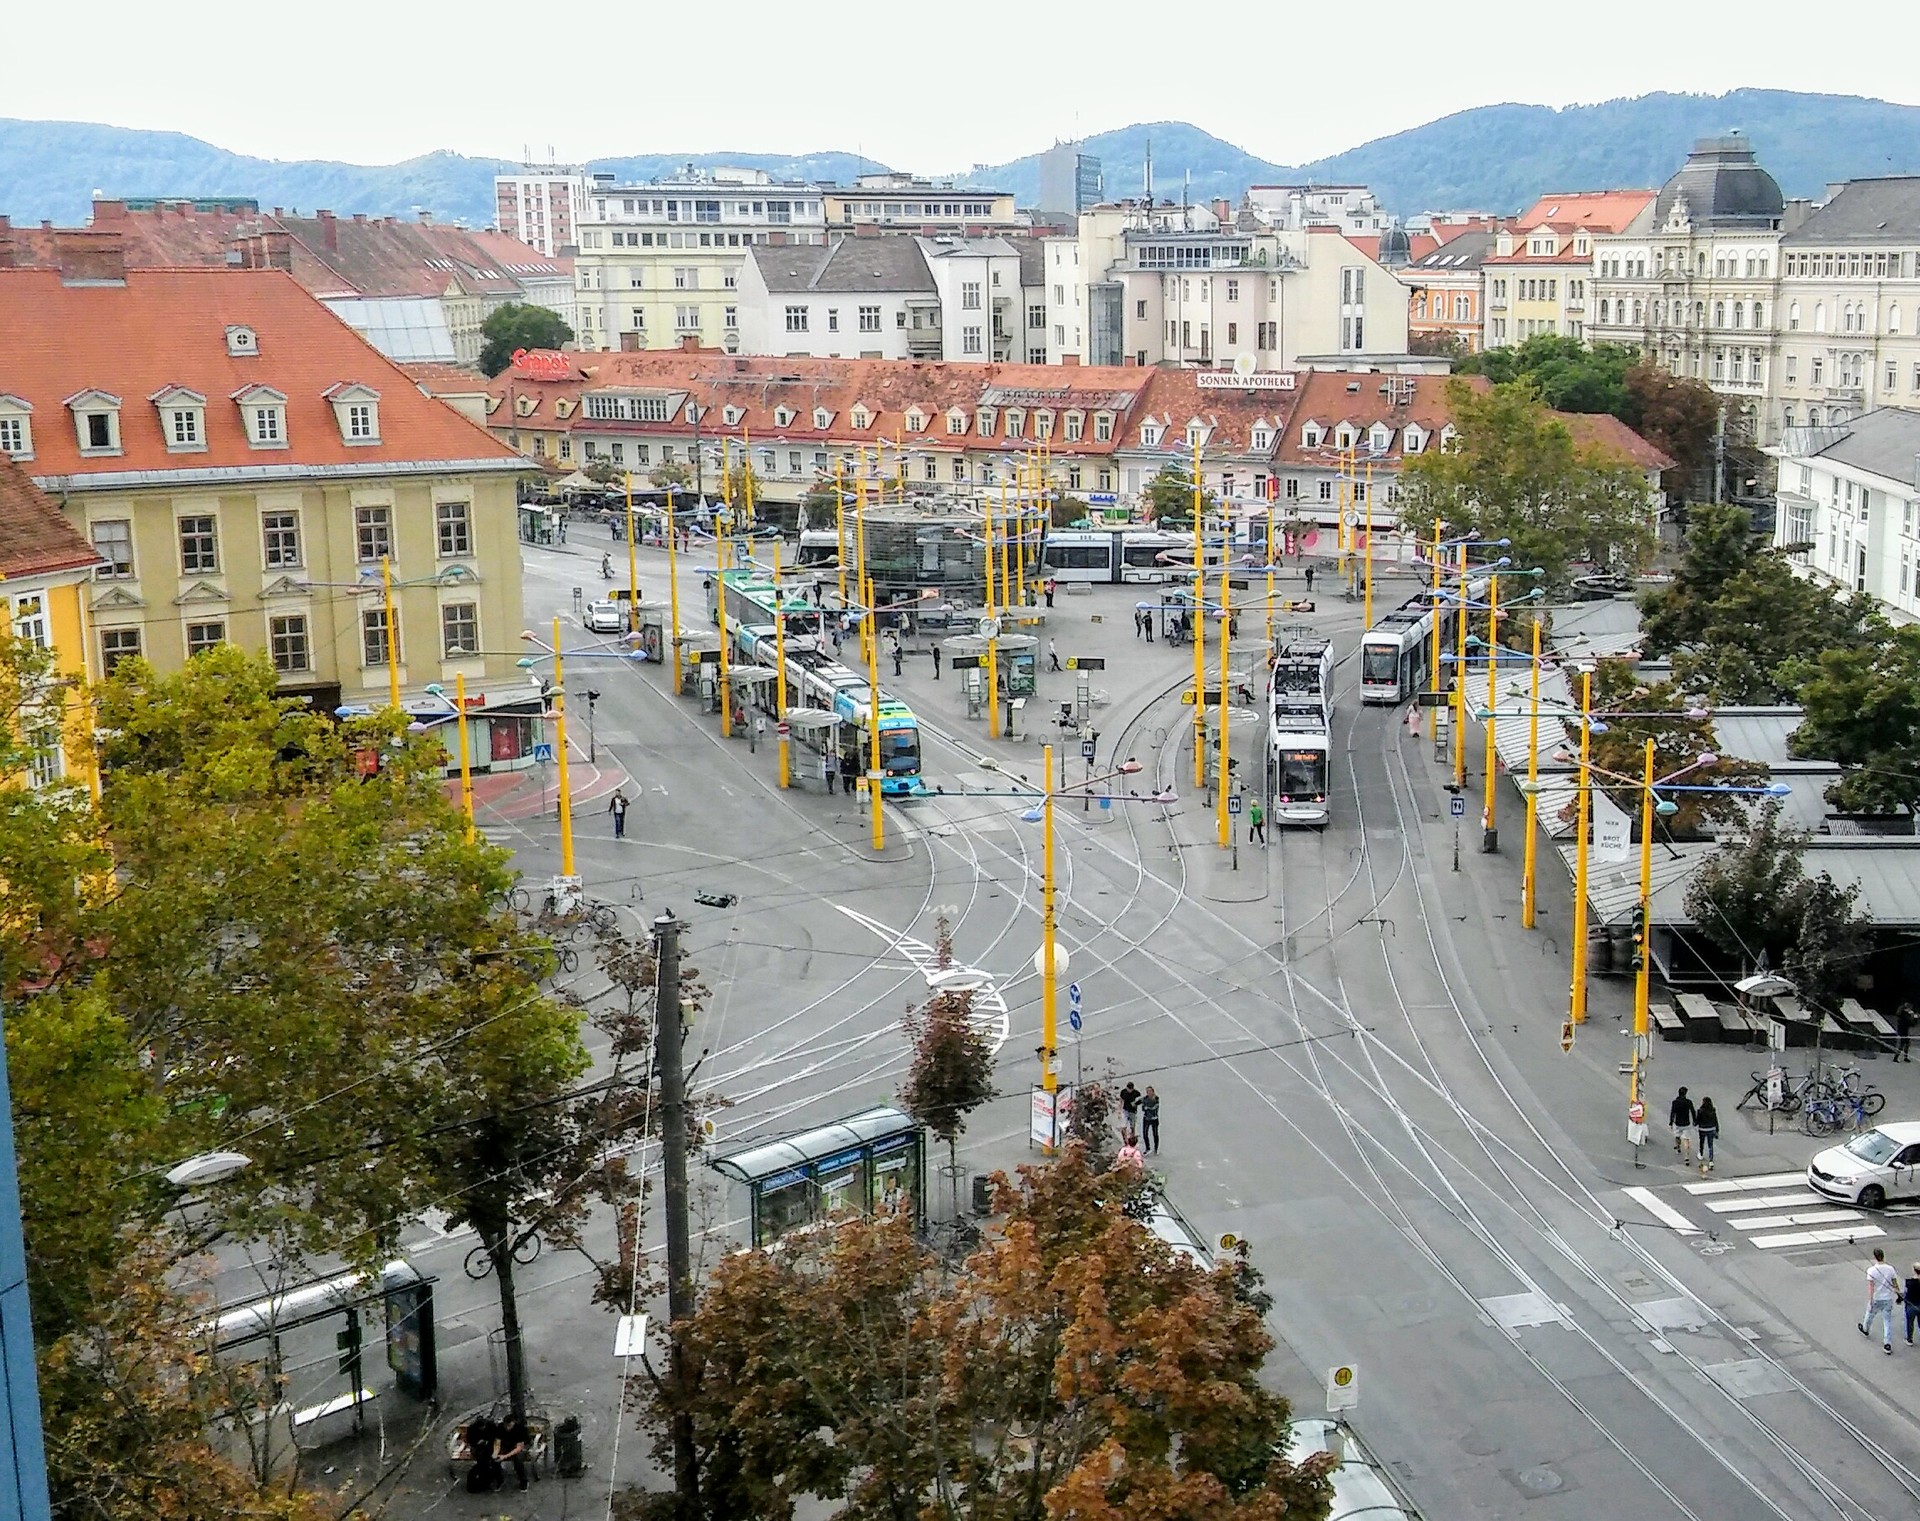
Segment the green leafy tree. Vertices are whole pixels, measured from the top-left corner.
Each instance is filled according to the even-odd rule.
[[[1621,345],[1588,345],[1580,339],[1540,333],[1514,346],[1487,350],[1464,359],[1454,368],[1461,375],[1484,375],[1498,385],[1525,380],[1544,403],[1554,410],[1579,413],[1609,413],[1634,426],[1638,419],[1625,380],[1638,358],[1637,350]]]
[[[627,479],[627,472],[620,466],[605,458],[597,458],[586,463],[581,467],[580,472],[585,478],[599,485],[611,487],[622,487]]]
[[[1827,799],[1848,813],[1920,812],[1920,626],[1897,628],[1876,648],[1830,648],[1821,652],[1799,691],[1807,716],[1788,741],[1796,757],[1831,759],[1843,766],[1844,776],[1827,790]]]
[[[1641,684],[1632,660],[1603,660],[1596,664],[1593,686],[1594,710],[1606,714],[1604,731],[1592,735],[1589,760],[1603,773],[1595,782],[1632,821],[1636,839],[1642,810],[1646,740],[1654,740],[1654,774],[1657,780],[1689,767],[1681,782],[1687,786],[1764,786],[1770,773],[1749,760],[1720,754],[1712,718],[1693,706],[1673,683]],[[1739,820],[1753,798],[1737,794],[1687,791],[1662,794],[1678,806],[1674,815],[1656,816],[1656,834],[1673,837],[1696,836],[1710,824]],[[1711,753],[1719,758],[1710,766],[1695,766],[1698,756]]]
[[[714,1521],[785,1521],[810,1499],[851,1521],[918,1521],[933,1515],[978,1521],[1119,1520],[1146,1515],[1177,1521],[1317,1521],[1330,1507],[1329,1459],[1288,1460],[1289,1407],[1259,1376],[1273,1341],[1261,1320],[1259,1277],[1243,1258],[1208,1271],[1176,1254],[1112,1201],[1129,1180],[1095,1171],[1076,1143],[1053,1165],[997,1179],[996,1205],[1006,1224],[950,1276],[899,1216],[858,1219],[724,1258],[682,1334],[698,1376],[682,1396],[700,1452],[700,1513]],[[663,1450],[673,1394],[660,1388],[645,1414]]]
[[[1410,334],[1408,348],[1410,353],[1426,356],[1447,358],[1455,361],[1456,368],[1470,356],[1470,351],[1464,339],[1457,333],[1446,331],[1429,331]]]
[[[1429,534],[1435,517],[1445,520],[1454,536],[1475,531],[1486,540],[1510,539],[1509,555],[1518,566],[1542,569],[1550,586],[1565,582],[1575,562],[1585,561],[1632,570],[1644,563],[1653,546],[1648,494],[1640,470],[1599,447],[1577,445],[1565,424],[1551,415],[1525,383],[1480,391],[1456,379],[1447,386],[1448,404],[1457,433],[1451,447],[1432,449],[1411,459],[1402,470],[1402,526],[1411,536]]]
[[[1168,529],[1191,528],[1193,519],[1194,483],[1190,468],[1184,460],[1174,460],[1164,465],[1147,484],[1145,491],[1147,516],[1151,522]],[[1200,500],[1203,515],[1217,506],[1217,498],[1203,487]]]
[[[909,1013],[904,1022],[912,1054],[900,1098],[903,1110],[947,1144],[958,1209],[957,1141],[971,1112],[993,1097],[993,1048],[973,1018],[973,991],[969,988],[940,989],[920,1008]],[[936,943],[936,966],[942,970],[954,966],[950,927],[944,916],[939,919]]]
[[[680,461],[662,462],[650,472],[649,480],[654,487],[662,490],[671,489],[677,492],[690,490],[694,484],[695,477],[692,467]]]
[[[1089,501],[1072,493],[1056,491],[1051,498],[1050,525],[1055,528],[1069,528],[1091,518],[1092,510]]]
[[[484,373],[491,377],[499,374],[511,364],[514,353],[520,350],[560,350],[573,340],[575,333],[557,314],[545,308],[508,302],[492,311],[482,323],[483,342],[479,362]]]
[[[1684,901],[1687,914],[1703,937],[1745,971],[1771,966],[1794,984],[1803,998],[1816,1008],[1830,1009],[1851,989],[1869,946],[1871,922],[1857,910],[1858,883],[1842,888],[1825,873],[1809,878],[1804,871],[1805,836],[1783,824],[1779,804],[1770,802],[1756,814],[1746,835],[1725,841],[1691,878]]]
[[[1675,461],[1675,467],[1686,481],[1696,481],[1712,460],[1714,434],[1719,421],[1720,401],[1708,385],[1698,379],[1677,376],[1652,361],[1641,361],[1628,370],[1624,378],[1624,410],[1614,413],[1630,423],[1640,434]]]

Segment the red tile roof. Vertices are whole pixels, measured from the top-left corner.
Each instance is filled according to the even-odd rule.
[[[99,563],[100,556],[36,485],[25,466],[0,453],[0,577],[18,578],[83,568]]]
[[[199,472],[246,467],[400,466],[460,462],[469,469],[520,463],[482,428],[419,391],[408,376],[281,271],[229,269],[133,270],[120,282],[66,284],[57,270],[0,268],[0,330],[7,334],[4,389],[31,402],[35,477],[151,471]],[[66,400],[93,389],[121,397],[119,455],[82,456]],[[157,409],[147,399],[175,385],[204,395],[207,449],[191,453],[169,453]],[[254,449],[247,440],[235,394],[257,384],[286,395],[288,449]],[[325,394],[333,386],[357,381],[379,392],[379,443],[348,446]],[[258,354],[237,357],[228,353],[227,328],[249,326],[257,334]]]
[[[1676,462],[1625,423],[1609,414],[1564,414],[1558,414],[1573,435],[1576,444],[1594,447],[1643,469],[1664,471],[1673,468]]]
[[[1522,230],[1550,223],[1557,226],[1582,227],[1594,232],[1618,233],[1623,231],[1637,214],[1656,198],[1655,190],[1615,189],[1611,190],[1557,192],[1544,195],[1514,222],[1515,227]]]

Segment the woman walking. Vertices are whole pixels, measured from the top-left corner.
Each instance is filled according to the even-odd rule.
[[[1711,1171],[1714,1164],[1715,1154],[1715,1144],[1719,1128],[1717,1113],[1711,1097],[1702,1097],[1695,1113],[1695,1125],[1700,1157],[1700,1170],[1703,1175]]]

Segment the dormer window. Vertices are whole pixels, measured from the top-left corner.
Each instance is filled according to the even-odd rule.
[[[1095,414],[1094,423],[1094,438],[1096,442],[1106,442],[1111,440],[1113,435],[1114,414],[1108,411],[1100,411]]]
[[[1190,420],[1185,431],[1185,443],[1187,448],[1192,449],[1203,447],[1206,442],[1210,430],[1198,420]]]
[[[1162,428],[1159,423],[1151,420],[1142,424],[1140,430],[1140,437],[1142,445],[1149,448],[1158,447],[1162,436]]]
[[[723,409],[723,424],[728,427],[733,427],[738,425],[744,416],[744,409],[736,405],[728,404]]]
[[[235,357],[255,357],[259,354],[257,333],[251,327],[243,325],[228,325],[225,330],[228,355]]]
[[[866,430],[870,425],[872,420],[871,415],[864,405],[857,405],[850,411],[849,418],[851,426],[856,430]]]
[[[1448,423],[1441,431],[1440,440],[1441,449],[1445,450],[1453,446],[1458,432],[1452,424]]]
[[[784,428],[790,425],[795,415],[793,409],[783,405],[776,408],[774,414],[774,420],[777,427]]]
[[[30,460],[33,456],[33,445],[31,421],[32,405],[23,398],[0,392],[0,452],[19,460]]]
[[[977,412],[977,432],[979,437],[988,438],[993,436],[997,418],[997,409],[990,407],[980,407]]]
[[[120,398],[102,391],[86,391],[71,397],[65,402],[73,414],[80,453],[84,456],[118,455],[121,451],[119,419]]]
[[[1052,436],[1054,421],[1054,416],[1051,411],[1043,409],[1037,412],[1034,417],[1035,438],[1042,440],[1048,440]]]
[[[1336,448],[1344,450],[1353,447],[1357,438],[1357,432],[1350,424],[1342,423],[1336,427],[1334,438]]]
[[[947,434],[956,436],[963,435],[967,432],[968,426],[967,414],[956,407],[946,415]]]
[[[233,393],[232,399],[238,404],[250,446],[256,449],[288,448],[286,412],[287,396],[266,386],[254,385]]]
[[[1321,446],[1324,436],[1324,430],[1316,422],[1308,422],[1302,427],[1301,438],[1303,447],[1310,449],[1316,449]]]
[[[343,441],[350,446],[377,445],[380,441],[378,404],[380,394],[361,383],[338,384],[322,394],[331,403]]]
[[[927,415],[916,406],[908,410],[905,415],[905,424],[907,431],[915,433],[923,432],[927,426]]]
[[[1373,452],[1382,453],[1390,449],[1392,441],[1392,431],[1385,423],[1377,423],[1370,429],[1368,447]]]
[[[812,424],[815,429],[823,431],[830,427],[833,419],[833,414],[825,408],[816,407],[812,415]]]
[[[149,399],[156,407],[162,432],[168,451],[173,453],[204,452],[207,446],[205,418],[205,395],[177,386],[170,386],[152,395]]]
[[[1066,413],[1064,417],[1064,436],[1067,442],[1080,442],[1083,433],[1084,415],[1080,411],[1074,410]]]
[[[703,410],[697,402],[689,401],[686,405],[684,413],[685,421],[690,425],[698,425],[703,415]]]
[[[1423,452],[1427,439],[1426,433],[1416,425],[1409,424],[1404,431],[1403,440],[1404,453],[1417,454]]]
[[[1024,433],[1025,415],[1023,409],[1008,409],[1004,415],[1004,436],[1008,438],[1020,438]]]
[[[1249,446],[1253,451],[1264,452],[1271,449],[1273,442],[1273,431],[1267,424],[1261,422],[1255,424],[1250,431]]]

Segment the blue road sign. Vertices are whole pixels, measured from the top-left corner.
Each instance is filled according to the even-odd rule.
[[[1090,762],[1095,758],[1096,750],[1096,741],[1089,739],[1083,739],[1080,744],[1080,752],[1083,759]]]
[[[547,743],[538,743],[534,748],[534,759],[540,763],[551,763],[554,759],[554,749],[552,745]]]
[[[1082,1027],[1082,1018],[1079,1008],[1076,1006],[1070,1009],[1068,1018],[1071,1029],[1076,1032],[1080,1031]]]
[[[1228,805],[1228,812],[1233,815],[1239,815],[1243,809],[1243,799],[1241,795],[1236,793],[1229,796],[1227,801]]]
[[[1082,998],[1080,986],[1077,982],[1070,983],[1068,991],[1070,1004],[1077,1008],[1081,1004]]]
[[[1466,808],[1464,796],[1455,795],[1450,798],[1450,815],[1454,818],[1464,818]]]

